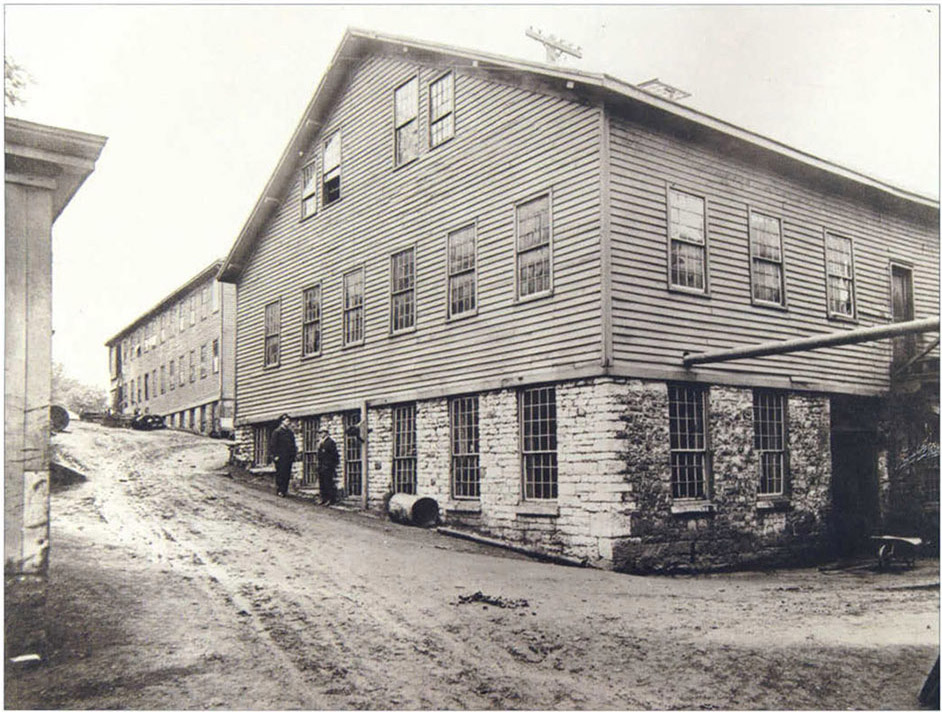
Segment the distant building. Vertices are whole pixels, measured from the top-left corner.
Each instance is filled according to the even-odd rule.
[[[216,282],[214,277],[222,261],[216,261],[108,340],[112,409],[120,414],[149,413],[163,416],[169,426],[207,434],[227,434],[232,432],[234,411],[234,358],[235,290],[233,286]]]
[[[5,118],[5,289],[4,468],[5,654],[42,653],[45,638],[42,613],[45,601],[49,548],[49,496],[52,305],[52,253],[51,232],[53,224],[95,166],[107,138],[11,118]]]
[[[778,143],[607,76],[354,30],[347,33],[218,276],[238,286],[237,425],[244,458],[264,466],[269,429],[282,411],[300,418],[299,486],[315,487],[316,431],[327,425],[342,447],[341,485],[350,503],[378,509],[389,491],[435,496],[449,525],[626,571],[791,560],[838,544],[857,544],[892,521],[896,473],[910,446],[934,441],[938,476],[938,432],[922,415],[906,439],[887,434],[886,401],[905,370],[929,413],[938,408],[938,341],[921,318],[938,317],[939,203]],[[873,338],[863,328],[906,322],[904,337],[787,352],[779,346],[797,338],[828,334]],[[687,355],[773,342],[778,352],[690,366]],[[905,495],[923,523],[937,521],[938,493],[929,476]]]

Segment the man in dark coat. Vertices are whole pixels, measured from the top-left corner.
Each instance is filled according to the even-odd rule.
[[[269,453],[275,464],[276,470],[275,480],[278,496],[286,497],[291,475],[292,466],[297,454],[297,448],[294,434],[290,427],[290,418],[288,414],[283,414],[279,420],[279,424],[273,432],[269,444]]]
[[[317,451],[317,469],[320,489],[321,503],[327,505],[337,503],[338,497],[335,480],[336,471],[339,461],[339,455],[337,447],[327,429],[322,429],[321,434],[322,438]]]

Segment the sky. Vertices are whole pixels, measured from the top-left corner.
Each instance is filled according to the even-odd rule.
[[[8,109],[6,115],[109,137],[96,168],[53,227],[53,358],[72,376],[90,385],[108,388],[107,340],[219,257],[227,255],[296,126],[346,28],[355,27],[535,61],[544,61],[543,46],[524,35],[530,25],[582,47],[583,59],[567,59],[566,66],[638,83],[655,77],[693,94],[683,104],[888,183],[938,199],[939,187],[939,9],[931,5],[409,5],[4,5],[5,53],[31,74],[24,105]]]

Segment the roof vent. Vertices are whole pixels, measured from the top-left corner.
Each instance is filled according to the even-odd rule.
[[[685,91],[670,85],[656,78],[635,85],[639,88],[648,93],[673,101],[679,101],[690,97],[691,93]]]

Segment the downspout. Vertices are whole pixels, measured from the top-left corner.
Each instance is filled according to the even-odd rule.
[[[613,307],[611,221],[611,161],[609,116],[604,101],[600,107],[599,115],[600,131],[600,147],[599,151],[600,169],[600,312],[601,341],[600,346],[600,365],[605,373],[613,366]]]

